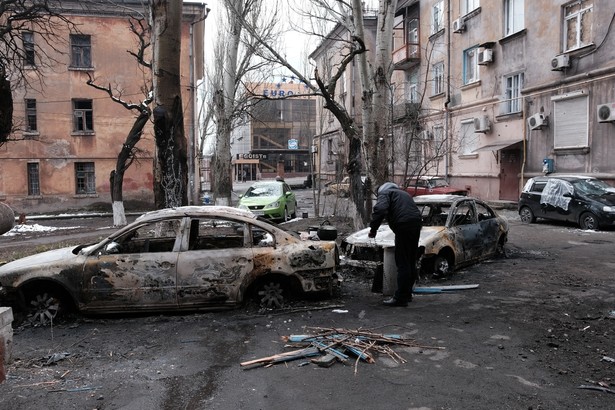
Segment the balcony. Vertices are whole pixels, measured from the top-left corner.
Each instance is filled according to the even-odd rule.
[[[418,43],[414,44],[405,44],[401,47],[393,51],[392,61],[396,70],[406,70],[415,66],[420,63],[420,48]]]

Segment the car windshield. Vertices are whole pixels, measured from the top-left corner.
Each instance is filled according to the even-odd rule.
[[[250,187],[246,192],[244,196],[247,197],[261,197],[282,196],[282,184],[268,184],[266,185],[258,185]]]
[[[435,187],[448,187],[448,184],[446,180],[442,178],[435,178],[431,179],[431,184]]]
[[[581,180],[573,183],[575,190],[579,193],[587,195],[603,195],[608,193],[612,193],[615,191],[614,188],[609,185],[605,182],[601,180],[595,179],[588,179],[586,180]]]

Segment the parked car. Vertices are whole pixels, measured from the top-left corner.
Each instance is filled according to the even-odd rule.
[[[423,225],[420,236],[418,253],[421,273],[425,275],[430,274],[441,276],[449,274],[461,267],[487,259],[504,253],[504,246],[507,241],[509,226],[507,220],[499,215],[486,203],[476,198],[454,195],[425,195],[413,198],[423,216]],[[342,250],[350,260],[369,260],[383,263],[383,248],[394,247],[394,234],[387,225],[382,225],[374,239],[368,237],[369,228],[358,231],[344,239],[342,243]]]
[[[346,175],[340,182],[332,181],[325,184],[324,195],[336,195],[341,197],[345,197],[349,196],[350,192],[350,177]],[[364,189],[365,187],[366,176],[361,176],[362,185]]]
[[[437,176],[420,176],[420,177],[408,180],[405,185],[406,186],[405,190],[414,197],[417,196],[438,194],[459,195],[467,196],[468,192],[466,189],[458,187],[453,187],[449,185],[445,178]]]
[[[49,251],[0,265],[0,306],[14,306],[16,311],[27,312],[32,320],[46,322],[54,319],[58,313],[72,308],[85,313],[117,313],[151,311],[171,311],[232,308],[253,297],[268,307],[281,306],[291,295],[330,294],[340,282],[336,269],[339,257],[335,241],[304,241],[298,236],[262,220],[249,212],[232,207],[214,206],[188,206],[149,212],[98,243]]]
[[[615,189],[600,179],[585,176],[573,175],[551,176],[535,177],[528,180],[523,189],[518,204],[518,209],[521,221],[525,223],[533,223],[538,218],[571,222],[577,224],[583,229],[597,230],[603,227],[615,225]]]
[[[287,183],[283,181],[262,181],[254,183],[241,197],[238,204],[238,208],[250,211],[256,215],[275,221],[287,221],[291,218],[295,218],[297,213],[297,204],[296,197]]]

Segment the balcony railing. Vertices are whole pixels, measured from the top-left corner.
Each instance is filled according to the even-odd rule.
[[[393,51],[392,61],[395,66],[395,69],[407,69],[416,65],[420,62],[420,48],[418,43],[411,44],[405,44],[401,47]]]

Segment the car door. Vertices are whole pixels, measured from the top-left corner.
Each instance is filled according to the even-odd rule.
[[[286,202],[289,215],[296,215],[296,207],[297,209],[296,203],[297,205],[296,197],[292,190],[288,184],[284,183],[283,187],[284,191],[284,195],[286,199]]]
[[[477,260],[495,254],[498,245],[500,230],[500,223],[496,218],[496,214],[485,204],[479,201],[475,201],[475,206],[477,217],[478,230],[477,237],[478,239],[475,257]]]
[[[172,218],[142,224],[116,238],[86,258],[83,269],[83,290],[84,310],[117,311],[131,311],[163,309],[167,310],[177,307],[176,276],[178,253],[181,236],[182,218]]]
[[[457,264],[462,264],[476,258],[477,253],[480,248],[480,234],[473,200],[459,200],[451,210],[451,214],[448,222],[452,240],[455,245],[456,261]]]
[[[242,283],[253,269],[253,256],[247,223],[227,218],[201,217],[191,219],[189,233],[182,242],[182,249],[178,256],[177,281],[177,290],[179,307],[183,308],[232,305],[238,302],[238,297]]]
[[[541,216],[553,220],[567,220],[570,218],[571,212],[570,204],[574,193],[574,188],[570,182],[558,179],[551,178],[546,183],[541,193],[540,203],[542,214],[536,214],[536,216]]]

